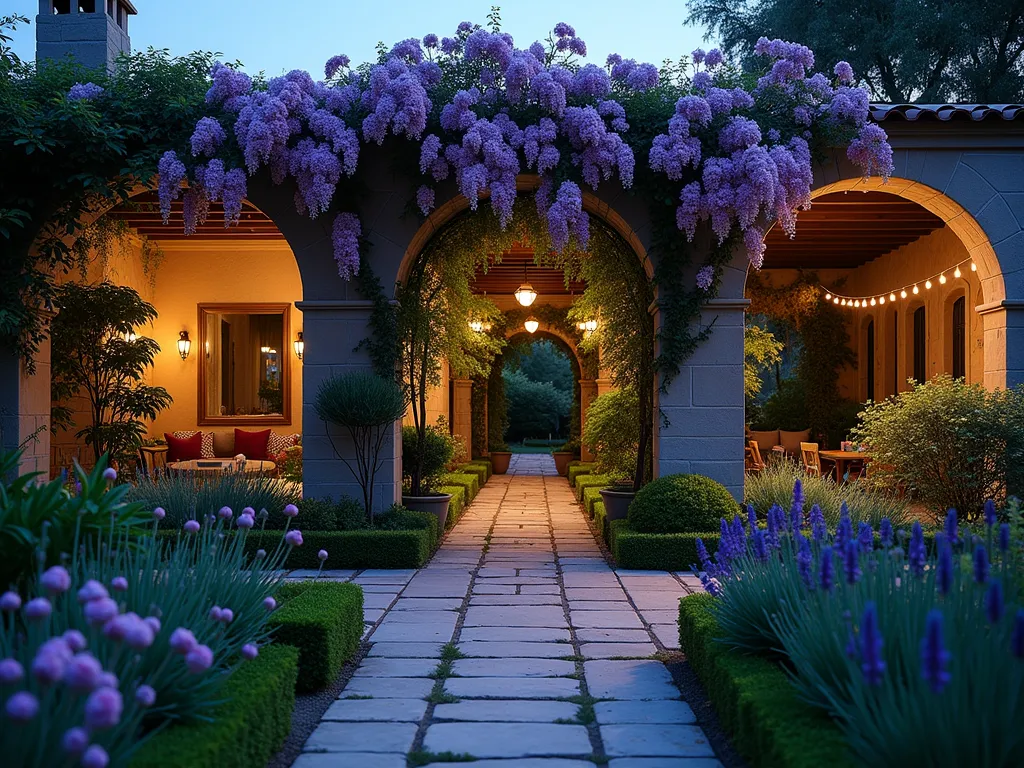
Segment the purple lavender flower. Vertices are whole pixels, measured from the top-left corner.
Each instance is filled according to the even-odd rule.
[[[241,655],[247,660],[253,660],[258,656],[259,650],[255,644],[247,643],[241,648]]]
[[[813,557],[809,540],[798,531],[796,535],[798,539],[798,551],[796,556],[796,560],[799,574],[807,589],[814,590],[814,579],[812,571]]]
[[[781,530],[785,525],[785,521],[786,517],[784,512],[778,504],[773,504],[767,514],[767,543],[773,549],[779,548],[779,538]]]
[[[87,100],[92,100],[101,96],[104,92],[104,88],[90,82],[84,84],[80,83],[74,84],[69,90],[66,98],[70,101]]]
[[[109,764],[109,756],[103,747],[97,744],[91,744],[85,751],[82,757],[81,764],[82,768],[106,768]]]
[[[926,625],[926,634],[921,643],[922,677],[928,684],[933,693],[939,694],[949,683],[951,676],[947,669],[952,656],[945,647],[943,637],[943,615],[939,609],[932,609],[928,615]]]
[[[915,521],[913,525],[908,554],[908,563],[912,573],[917,576],[923,575],[925,566],[927,561],[927,551],[923,535],[923,531],[919,521]]]
[[[52,612],[52,606],[48,600],[40,597],[30,600],[25,607],[25,614],[28,619],[33,620],[40,620],[48,618]]]
[[[989,623],[994,625],[1000,621],[1005,611],[1003,589],[1000,580],[992,580],[986,593],[986,612]]]
[[[769,556],[765,533],[762,529],[757,529],[752,536],[753,544],[753,552],[756,559],[762,562],[766,562]]]
[[[199,674],[207,670],[212,666],[213,660],[213,654],[211,649],[205,645],[197,645],[185,655],[185,665],[192,674]]]
[[[860,521],[858,528],[858,544],[861,552],[865,553],[870,553],[874,547],[874,536],[872,528],[868,522]]]
[[[67,730],[64,734],[61,741],[62,747],[66,753],[72,756],[77,756],[83,753],[88,745],[89,737],[88,731],[81,727],[74,727]]]
[[[44,572],[40,578],[40,582],[43,588],[52,595],[60,594],[68,590],[71,584],[71,577],[67,570],[61,566],[53,566]]]
[[[812,536],[815,542],[819,543],[824,541],[827,535],[827,525],[823,514],[818,504],[814,504],[811,509],[810,516],[810,520],[812,531]]]
[[[840,520],[837,526],[835,537],[835,544],[841,551],[845,551],[846,545],[853,537],[852,523],[849,512],[845,502],[841,504]]]
[[[833,550],[831,546],[826,546],[821,549],[819,569],[819,582],[823,590],[827,592],[831,592],[834,585],[834,575]]]
[[[861,576],[861,571],[859,559],[859,547],[857,542],[851,539],[845,544],[844,559],[844,571],[846,582],[851,585],[857,583]]]
[[[879,530],[880,538],[883,547],[887,549],[891,547],[894,541],[893,527],[889,518],[885,517],[881,521]]]
[[[24,669],[18,661],[12,658],[6,658],[0,661],[0,685],[12,685],[20,681],[24,676]]]
[[[1004,523],[1000,525],[999,531],[998,544],[1000,551],[1004,553],[1008,551],[1010,547],[1010,538],[1011,531],[1009,523]]]
[[[997,522],[997,516],[995,504],[992,499],[987,499],[984,505],[984,517],[985,523],[988,528],[991,528],[995,526]]]
[[[190,520],[185,523],[183,527],[185,532],[190,534],[194,534],[199,532],[201,526],[198,521],[194,520]]]
[[[5,705],[5,711],[9,719],[17,723],[26,723],[35,718],[39,711],[39,702],[35,695],[26,691],[20,691],[13,694],[7,701]]]
[[[983,545],[979,544],[975,549],[973,558],[974,576],[975,581],[980,584],[987,582],[989,575],[990,568],[987,549]]]
[[[862,616],[860,628],[860,640],[862,659],[861,667],[867,684],[876,686],[881,684],[886,667],[886,664],[882,657],[883,640],[878,627],[877,610],[874,602],[867,602]]]
[[[939,556],[936,566],[936,584],[940,593],[945,596],[951,591],[953,579],[953,570],[952,547],[946,538],[943,534],[938,534],[936,538]]]
[[[20,597],[15,591],[8,591],[0,595],[0,610],[7,612],[14,612],[20,609],[22,602]]]
[[[710,571],[712,565],[709,554],[701,537],[698,536],[695,541],[696,550],[701,567],[704,571]]]
[[[87,699],[85,705],[84,719],[86,727],[92,730],[103,730],[115,727],[120,721],[123,710],[123,699],[121,693],[113,688],[99,688],[91,693]]]
[[[749,533],[751,536],[758,526],[756,512],[752,504],[747,504],[746,508],[747,516],[747,522]]]
[[[1020,608],[1017,612],[1014,619],[1014,625],[1011,640],[1011,650],[1015,658],[1020,659],[1024,659],[1024,608]]]
[[[78,590],[77,595],[78,603],[83,604],[95,600],[110,597],[107,589],[98,581],[90,579]]]

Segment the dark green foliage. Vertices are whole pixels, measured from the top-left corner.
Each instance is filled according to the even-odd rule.
[[[575,379],[569,358],[559,346],[547,339],[539,339],[530,344],[519,357],[517,369],[533,382],[549,383],[558,391],[571,396],[572,389]]]
[[[594,464],[575,461],[570,463],[568,470],[568,482],[571,487],[575,487],[577,480],[582,476],[591,474],[594,469]]]
[[[582,502],[584,491],[588,488],[605,488],[612,484],[612,479],[605,475],[593,474],[589,474],[577,477],[575,485],[575,493],[577,500]]]
[[[484,471],[484,476],[483,481],[484,483],[489,480],[493,473],[493,467],[489,459],[484,458],[482,459],[476,459],[464,465],[465,468],[482,468]]]
[[[226,505],[238,514],[246,507],[251,507],[258,513],[262,510],[267,510],[266,528],[283,529],[287,519],[282,512],[287,504],[300,504],[299,492],[295,485],[275,479],[249,473],[231,472],[208,472],[158,474],[137,479],[135,486],[128,491],[128,498],[143,504],[150,510],[158,506],[166,510],[166,516],[160,523],[160,528],[179,529],[188,519],[200,519],[207,514],[215,513]],[[302,522],[302,528],[316,527]]]
[[[140,335],[130,341],[129,336],[157,319],[157,311],[132,288],[102,282],[93,286],[67,282],[53,291],[53,299],[60,312],[52,319],[50,332],[51,344],[52,400],[56,403],[51,413],[52,429],[71,429],[80,426],[75,435],[92,447],[95,460],[107,452],[116,465],[133,466],[136,452],[148,428],[145,420],[154,420],[159,412],[170,405],[172,398],[164,388],[147,385],[144,379],[161,347],[154,339]],[[75,425],[71,400],[82,395],[88,404],[89,424]]]
[[[603,501],[598,500],[593,506],[593,516],[594,524],[601,535],[606,544],[610,542],[610,537],[609,524],[606,518],[606,509]]]
[[[299,515],[296,521],[304,532],[308,530],[328,531],[341,530],[341,531],[368,528],[369,520],[361,504],[350,497],[343,497],[337,501],[329,498],[321,499],[304,498],[298,502]]]
[[[444,476],[444,484],[453,486],[462,487],[466,490],[466,499],[467,503],[471,502],[475,497],[479,491],[480,484],[477,474],[450,473]]]
[[[466,464],[457,468],[456,472],[459,474],[472,475],[476,475],[478,482],[478,486],[482,487],[486,482],[489,476],[487,466],[478,464]]]
[[[506,370],[503,374],[508,407],[509,429],[507,435],[507,440],[517,442],[525,438],[536,437],[543,437],[560,434],[566,429],[572,401],[571,391],[561,391],[549,382],[540,382],[532,380],[521,371],[510,371]]]
[[[688,570],[698,562],[695,540],[701,538],[710,553],[716,552],[718,544],[719,533],[642,533],[631,530],[627,520],[616,520],[608,524],[608,536],[613,557],[620,568],[643,570]]]
[[[158,733],[143,744],[130,763],[131,768],[248,768],[265,765],[281,746],[291,729],[291,718],[294,705],[299,651],[291,646],[275,644],[262,648],[257,659],[242,664],[229,678],[222,691],[224,701],[211,716],[211,721],[174,725]]]
[[[471,436],[470,457],[476,459],[483,456],[488,451],[488,423],[487,393],[488,381],[485,376],[477,376],[472,379],[471,400]]]
[[[1020,103],[1024,95],[1024,72],[1021,67],[1023,11],[1020,3],[1009,0],[972,1],[860,0],[848,3],[827,3],[804,0],[691,0],[689,22],[709,27],[711,36],[721,41],[725,50],[735,50],[751,58],[758,36],[799,41],[813,49],[817,71],[830,73],[837,62],[845,59],[866,82],[876,100],[892,103],[940,103],[946,101],[978,103]]]
[[[505,441],[505,434],[509,426],[507,401],[504,378],[502,374],[503,364],[503,357],[499,355],[495,360],[492,370],[487,381],[487,442],[489,451],[507,451],[508,447]]]
[[[696,594],[681,599],[679,613],[680,647],[703,686],[724,728],[729,731],[737,750],[755,766],[785,766],[789,768],[815,768],[825,765],[843,768],[853,765],[840,731],[824,713],[799,700],[785,672],[771,661],[730,651],[715,640],[719,630],[712,611],[713,597],[705,594]]]
[[[301,694],[323,689],[334,682],[345,662],[352,657],[358,647],[363,630],[363,591],[355,584],[317,581],[286,584],[277,592],[281,605],[271,616],[269,623],[274,632],[274,642],[296,647],[299,651],[296,690]]]
[[[629,509],[628,518],[631,529],[638,532],[653,533],[676,533],[718,531],[722,516],[729,520],[739,511],[739,505],[723,485],[705,476],[692,474],[675,474],[661,477],[648,484],[638,492]]]
[[[635,388],[629,387],[601,394],[588,407],[581,441],[595,456],[595,470],[610,477],[612,481],[633,480],[636,463],[636,453],[640,438],[641,428],[637,418],[638,398]]]
[[[452,497],[449,503],[448,513],[445,525],[446,529],[451,529],[461,516],[467,506],[466,495],[466,489],[462,486],[441,486],[438,491],[442,493],[450,494]]]
[[[415,495],[426,494],[434,491],[436,486],[441,482],[447,467],[454,457],[457,446],[455,439],[445,430],[436,426],[427,426],[423,432],[422,454],[420,454],[420,434],[414,426],[404,426],[402,430],[402,439],[403,475],[406,479],[406,487]],[[414,462],[417,455],[421,456],[420,461],[419,488],[415,485],[413,476]]]
[[[752,426],[755,430],[772,430],[801,431],[809,428],[805,389],[800,379],[789,379],[782,381],[774,393],[766,399],[762,405],[757,419]]]
[[[582,504],[589,516],[593,517],[594,513],[594,505],[602,500],[600,493],[600,489],[596,487],[588,487],[583,492]]]

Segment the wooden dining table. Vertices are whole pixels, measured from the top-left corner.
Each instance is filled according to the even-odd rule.
[[[860,461],[866,464],[870,459],[870,454],[862,451],[822,450],[819,453],[820,458],[832,461],[836,464],[837,474],[837,480],[841,482],[846,473],[846,468],[849,463]]]

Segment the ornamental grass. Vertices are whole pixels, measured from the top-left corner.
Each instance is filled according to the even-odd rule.
[[[720,642],[740,650],[779,657],[801,699],[832,715],[861,764],[875,766],[1011,766],[1024,764],[1024,657],[1024,607],[1021,603],[1020,545],[1009,522],[1000,523],[994,502],[987,503],[980,536],[961,529],[952,509],[932,548],[927,545],[921,525],[915,521],[909,534],[883,519],[877,532],[863,520],[855,526],[849,510],[843,509],[837,527],[829,528],[817,506],[806,516],[801,483],[795,485],[788,514],[776,506],[769,514],[767,528],[758,527],[755,516],[721,523],[721,542],[713,561],[698,543],[704,588],[716,597],[714,612],[721,629]]]

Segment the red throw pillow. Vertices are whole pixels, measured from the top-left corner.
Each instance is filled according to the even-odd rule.
[[[243,454],[246,458],[254,460],[267,460],[267,448],[271,430],[255,431],[247,431],[234,429],[235,441],[234,448],[235,454]]]
[[[172,462],[194,460],[202,458],[202,432],[197,432],[189,438],[176,437],[172,434],[168,433],[163,433],[168,446],[167,461]]]

